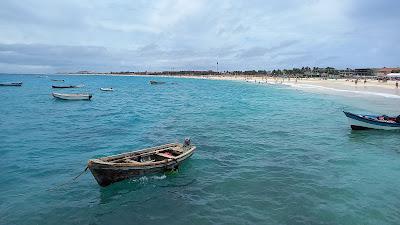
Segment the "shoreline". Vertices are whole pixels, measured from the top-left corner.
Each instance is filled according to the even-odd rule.
[[[257,84],[274,85],[283,85],[289,88],[310,92],[317,93],[336,94],[349,96],[349,94],[372,95],[379,97],[392,98],[400,98],[400,87],[396,88],[396,81],[390,80],[383,82],[372,79],[367,79],[365,84],[363,79],[359,79],[356,84],[355,79],[348,79],[344,78],[334,79],[308,78],[289,78],[265,76],[254,76],[250,75],[246,76],[238,75],[236,76],[228,75],[153,75],[149,74],[147,75],[143,74],[139,75],[133,74],[58,74],[56,75],[77,76],[112,76],[135,77],[173,78],[197,79],[210,80],[215,80],[238,81]]]
[[[381,82],[377,80],[367,79],[365,84],[363,80],[359,79],[356,85],[355,79],[331,79],[309,78],[286,78],[266,76],[265,77],[251,76],[212,76],[214,75],[204,76],[182,75],[183,76],[157,75],[138,75],[140,76],[149,77],[178,78],[197,79],[216,80],[239,81],[258,84],[283,85],[291,88],[314,92],[347,92],[351,93],[368,94],[385,97],[396,97],[400,98],[400,88],[396,88],[396,81],[390,80],[386,82]],[[139,76],[137,75],[122,75],[125,76]]]

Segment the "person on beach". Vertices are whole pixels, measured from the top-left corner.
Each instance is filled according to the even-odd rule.
[[[398,85],[398,81],[396,81],[396,88],[398,88],[399,84]]]

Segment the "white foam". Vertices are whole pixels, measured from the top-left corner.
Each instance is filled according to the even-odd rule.
[[[157,176],[153,176],[150,178],[157,180],[162,180],[166,178],[166,176],[164,173],[163,175]]]
[[[378,92],[364,91],[349,90],[332,88],[330,87],[326,87],[317,85],[307,84],[302,84],[286,83],[282,83],[282,85],[285,85],[293,88],[306,89],[316,89],[324,91],[331,91],[336,92],[349,93],[365,95],[373,95],[388,98],[393,98],[400,99],[400,95],[391,94]]]

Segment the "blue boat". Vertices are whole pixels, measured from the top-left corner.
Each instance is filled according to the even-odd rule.
[[[391,117],[384,115],[364,115],[356,114],[344,111],[344,113],[348,119],[351,127],[354,130],[376,129],[391,130],[400,130],[400,115],[396,117]]]

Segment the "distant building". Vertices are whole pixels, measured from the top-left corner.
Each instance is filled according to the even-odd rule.
[[[391,73],[396,73],[400,72],[400,68],[389,68],[383,67],[385,68],[375,69],[374,72],[376,76],[385,76]]]
[[[374,72],[373,69],[368,68],[364,68],[362,69],[355,69],[354,71],[354,75],[357,76],[374,76]]]
[[[346,70],[340,70],[338,71],[340,76],[343,77],[350,77],[355,75],[355,71],[352,69],[347,68]]]

